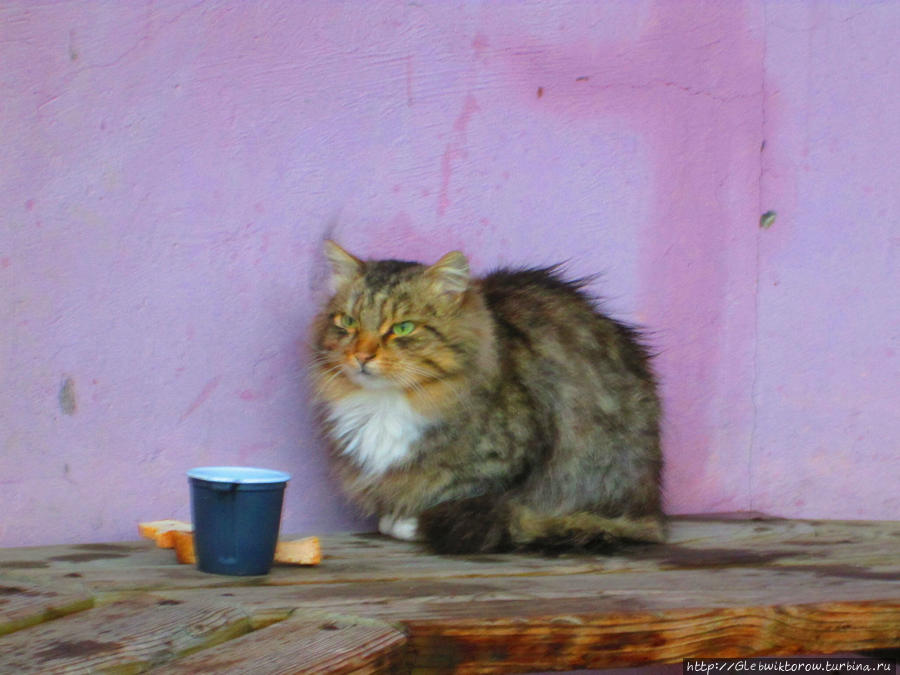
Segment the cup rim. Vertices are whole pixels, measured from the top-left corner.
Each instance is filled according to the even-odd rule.
[[[253,467],[237,466],[207,466],[192,468],[186,472],[189,478],[211,482],[243,484],[283,483],[289,481],[291,477],[288,473],[276,470]]]

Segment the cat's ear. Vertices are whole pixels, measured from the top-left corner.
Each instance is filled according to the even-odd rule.
[[[455,295],[460,294],[469,288],[470,274],[468,262],[464,254],[458,251],[454,251],[445,255],[437,262],[425,270],[425,276],[430,279],[434,287],[440,294]]]
[[[331,274],[330,283],[332,291],[335,292],[345,284],[358,278],[362,273],[364,262],[347,252],[337,244],[329,239],[324,242],[324,249],[325,255],[331,265]]]

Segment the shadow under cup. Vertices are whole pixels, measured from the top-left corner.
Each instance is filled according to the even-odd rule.
[[[230,575],[263,575],[268,573],[272,564],[279,532],[284,491],[290,475],[279,471],[247,467],[198,467],[187,472],[190,485],[195,549],[198,569],[205,572]]]

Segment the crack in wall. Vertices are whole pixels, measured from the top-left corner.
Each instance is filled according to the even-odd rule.
[[[205,4],[201,1],[188,6],[171,18],[160,20],[159,26],[146,28],[143,34],[136,43],[111,60],[105,62],[86,65],[74,71],[76,75],[82,72],[98,69],[107,69],[118,65],[126,58],[137,51],[140,47],[157,38],[164,30],[180,21],[183,17]],[[68,50],[71,58],[73,50],[74,31],[70,31],[70,37]],[[76,56],[72,61],[78,60],[79,53],[75,52]]]

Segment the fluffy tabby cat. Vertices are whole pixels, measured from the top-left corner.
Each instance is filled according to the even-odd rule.
[[[435,551],[445,553],[531,549],[558,550],[603,548],[621,541],[660,541],[663,537],[660,495],[659,404],[647,353],[633,330],[600,314],[582,291],[584,281],[564,281],[554,268],[497,271],[479,279],[472,278],[463,253],[450,252],[432,266],[395,260],[362,261],[329,240],[324,248],[332,269],[333,296],[314,323],[314,381],[344,488],[356,503],[380,517],[379,531],[399,538],[424,540]]]

